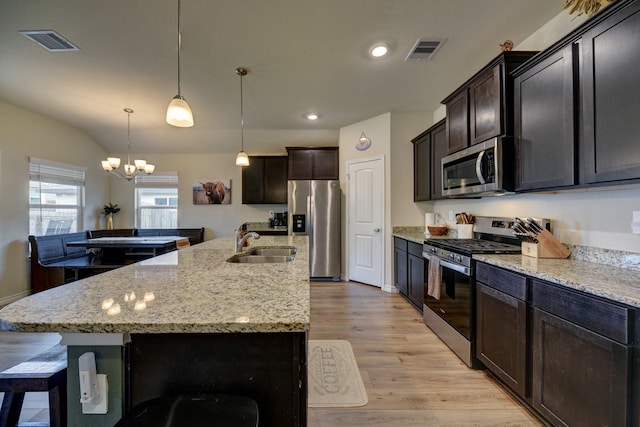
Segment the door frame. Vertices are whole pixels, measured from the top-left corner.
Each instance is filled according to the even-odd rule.
[[[380,288],[384,291],[389,292],[397,292],[393,286],[390,287],[386,279],[388,251],[387,252],[388,240],[386,229],[387,228],[386,217],[387,193],[386,188],[387,184],[386,169],[386,159],[384,155],[380,155],[371,157],[348,160],[345,163],[346,193],[346,209],[345,214],[346,218],[345,237],[345,263],[346,279],[350,281],[350,264],[349,260],[350,252],[350,248],[351,216],[349,198],[351,197],[350,190],[350,179],[349,175],[350,167],[355,164],[371,162],[372,161],[381,161],[383,184],[381,190],[383,192],[382,197],[383,201],[381,214],[382,240],[382,254],[383,258],[381,264]]]

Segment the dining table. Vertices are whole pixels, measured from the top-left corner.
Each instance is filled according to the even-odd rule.
[[[101,257],[104,263],[115,264],[125,264],[127,259],[135,258],[140,259],[153,257],[178,249],[189,246],[189,238],[181,236],[151,236],[147,237],[103,237],[67,242],[67,246],[74,247],[84,247],[88,249],[99,249],[100,251],[95,255]]]

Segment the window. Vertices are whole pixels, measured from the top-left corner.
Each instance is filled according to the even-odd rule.
[[[140,175],[135,177],[136,209],[136,227],[141,229],[150,228],[177,228],[178,204],[178,178],[177,173],[155,173],[150,175]]]
[[[82,229],[82,210],[84,195],[85,168],[39,159],[31,157],[30,161],[29,200],[29,235],[45,235],[75,232]]]

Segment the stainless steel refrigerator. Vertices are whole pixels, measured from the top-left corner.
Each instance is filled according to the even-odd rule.
[[[340,224],[340,208],[341,196],[339,180],[293,180],[288,182],[288,229],[290,235],[309,235],[309,243],[310,280],[328,280],[339,281],[341,269],[340,244],[341,229]]]

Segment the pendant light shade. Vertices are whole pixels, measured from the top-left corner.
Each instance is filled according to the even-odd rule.
[[[244,152],[244,121],[243,98],[243,78],[247,73],[247,69],[239,67],[235,71],[240,77],[240,100],[241,122],[241,150],[238,154],[236,158],[236,165],[245,167],[250,165],[249,158],[246,152]]]
[[[178,127],[191,127],[194,125],[193,114],[186,100],[180,95],[176,95],[169,104],[167,111],[166,120],[168,124]]]
[[[178,43],[178,67],[177,71],[178,77],[178,93],[171,101],[167,109],[166,120],[168,124],[178,127],[191,127],[194,125],[193,114],[185,98],[181,94],[181,64],[180,60],[181,42],[180,11],[181,13],[181,0],[178,0],[178,35],[177,39]]]
[[[249,166],[249,158],[246,152],[242,151],[240,152],[239,152],[236,158],[236,165],[239,166]]]

